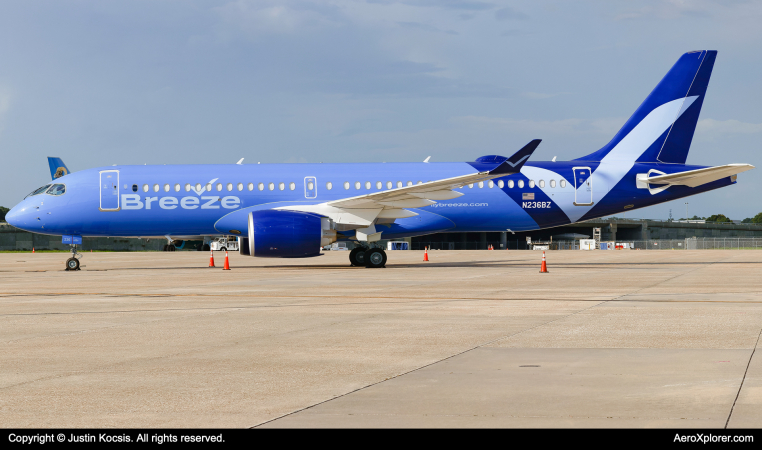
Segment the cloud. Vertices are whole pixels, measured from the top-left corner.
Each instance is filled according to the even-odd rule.
[[[566,93],[546,93],[528,92],[524,92],[520,94],[523,97],[531,99],[545,99],[554,97],[565,94]]]
[[[410,6],[423,7],[432,7],[444,9],[475,10],[485,10],[494,8],[494,4],[490,2],[477,1],[471,0],[367,0],[368,3],[385,4],[391,4],[398,3]]]
[[[644,6],[640,8],[623,12],[615,16],[613,20],[621,20],[658,19],[667,20],[678,19],[687,17],[704,18],[711,16],[709,12],[710,6],[701,1],[671,0],[656,1],[652,6]]]
[[[586,119],[574,118],[551,121],[540,121],[524,119],[519,119],[479,116],[460,116],[452,119],[453,122],[466,126],[496,129],[513,132],[529,132],[539,134],[571,134],[578,135],[583,134],[604,135],[613,137],[616,132],[620,129],[624,122],[623,118]]]
[[[268,2],[244,0],[237,0],[212,9],[223,21],[226,26],[222,34],[228,34],[232,31],[239,31],[251,36],[274,34],[289,34],[336,26],[341,22],[335,8],[309,2]]]
[[[710,135],[729,134],[752,134],[762,132],[762,123],[751,123],[743,122],[733,119],[721,121],[710,119],[701,119],[697,125],[697,132],[706,133]]]
[[[520,11],[514,9],[509,7],[503,7],[505,8],[498,9],[495,13],[495,18],[502,21],[507,20],[524,20],[530,17]]]
[[[509,37],[524,36],[529,35],[534,33],[522,30],[510,29],[512,30],[507,30],[501,33],[500,35],[504,37]]]
[[[397,22],[398,25],[404,28],[409,28],[432,32],[441,33],[452,35],[458,35],[457,31],[449,30],[443,30],[438,28],[431,25],[421,23],[417,22]]]

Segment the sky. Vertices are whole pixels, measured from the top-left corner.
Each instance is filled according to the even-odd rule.
[[[758,143],[762,135],[762,60],[758,48],[762,38],[762,1],[545,1],[431,0],[305,1],[100,0],[0,1],[0,150],[4,168],[0,183],[0,205],[11,207],[50,178],[46,156],[61,156],[71,171],[116,164],[174,164],[243,163],[356,162],[457,161],[471,161],[488,153],[509,156],[535,137],[543,140],[532,160],[571,159],[591,153],[606,144],[680,56],[690,50],[713,49],[719,52],[687,163],[706,165],[749,163],[761,168],[738,175],[738,185],[628,213],[628,217],[663,219],[684,217],[687,201],[689,217],[722,213],[734,220],[751,217],[762,211],[756,192],[762,191],[762,163]]]

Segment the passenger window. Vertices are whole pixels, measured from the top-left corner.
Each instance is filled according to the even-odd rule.
[[[202,185],[199,183],[197,183],[195,187],[197,189],[195,190],[200,192],[202,189]]]
[[[355,189],[358,190],[361,188],[361,183],[359,182],[355,182]]]
[[[138,186],[135,184],[132,185],[132,190],[133,192],[137,192],[138,190]]]
[[[326,184],[326,188],[329,190],[333,189],[332,188],[332,184],[331,182],[327,182]]]
[[[348,182],[344,182],[344,186],[345,190],[348,190],[350,187],[350,183]]]
[[[512,180],[508,180],[508,186],[509,188],[513,188],[514,186],[514,181]]]
[[[264,183],[259,183],[258,186],[259,191],[263,191],[264,189]]]
[[[555,188],[556,186],[556,181],[554,180],[550,180],[550,186],[551,188]]]
[[[471,184],[468,185],[469,188],[473,188],[474,184],[473,183]]]
[[[524,186],[524,181],[522,180],[518,180],[518,184],[517,182],[518,188],[523,188]]]
[[[494,186],[494,183],[491,179],[488,183],[488,187],[491,188],[495,187]]]
[[[176,184],[175,187],[175,191],[178,192],[182,189],[181,188],[180,184]]]
[[[253,191],[254,187],[254,184],[252,183],[248,183],[248,187],[247,185],[249,191]]]
[[[539,182],[539,186],[540,188],[544,188],[545,186],[545,182],[544,180],[540,180]]]
[[[419,185],[423,184],[423,182],[419,180],[416,184]]]
[[[233,189],[233,185],[232,183],[228,183],[227,186],[227,191],[232,191]]]
[[[220,183],[217,183],[216,187],[217,191],[222,191],[223,187],[224,186]]]
[[[290,190],[295,190],[295,183],[293,182],[292,181],[289,185]]]
[[[370,188],[371,190],[371,181],[370,183],[369,181],[365,183],[365,188],[369,190]]]
[[[164,186],[164,190],[165,192],[169,192],[170,190],[170,186],[169,184],[165,184]]]
[[[238,183],[237,187],[238,191],[243,191],[243,185],[242,183]]]
[[[498,183],[498,187],[502,189],[504,186],[504,182],[503,180],[499,180]]]
[[[530,180],[529,183],[529,188],[533,188],[535,187],[535,183],[534,180]]]
[[[268,187],[270,191],[272,191],[276,188],[275,187],[274,183],[270,182],[272,183],[269,183]]]
[[[387,184],[387,189],[392,189],[393,187],[393,183],[390,181],[388,181]]]
[[[407,184],[407,186],[411,186],[413,185],[412,181],[408,181]]]
[[[485,187],[484,186],[484,182],[482,181],[481,181],[478,183],[478,187],[481,188]]]
[[[280,184],[279,182],[279,190],[283,191],[285,188],[285,183],[281,182]]]
[[[143,189],[144,192],[148,192],[149,190],[149,186],[146,184],[144,184]]]
[[[398,181],[397,184],[397,188],[401,188],[403,187],[403,183],[400,181]]]
[[[376,188],[380,190],[383,187],[382,182],[378,181],[376,184]]]
[[[563,178],[561,181],[560,179],[560,186],[561,188],[565,188],[567,183],[566,182]]]
[[[191,185],[188,183],[186,183],[185,188],[186,192],[189,192],[191,189]]]

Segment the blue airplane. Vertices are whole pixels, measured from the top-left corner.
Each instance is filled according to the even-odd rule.
[[[383,267],[388,259],[383,249],[374,247],[374,242],[448,231],[469,232],[522,231],[537,230],[616,214],[701,193],[736,183],[737,174],[755,167],[748,164],[734,164],[712,167],[685,164],[717,52],[704,50],[686,53],[682,56],[608,144],[593,153],[571,161],[527,162],[541,141],[535,139],[510,157],[488,155],[471,162],[419,163],[281,164],[178,165],[101,167],[71,173],[59,158],[49,158],[53,182],[35,190],[6,215],[6,220],[15,227],[39,234],[62,235],[65,243],[80,244],[82,236],[165,237],[170,251],[180,240],[201,239],[208,243],[215,236],[237,236],[242,254],[260,257],[310,257],[320,255],[320,248],[339,240],[353,240],[361,244],[349,254],[351,264],[373,268]],[[66,265],[68,271],[80,268],[75,244]]]

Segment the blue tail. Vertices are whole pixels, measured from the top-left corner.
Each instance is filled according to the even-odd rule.
[[[600,161],[615,149],[613,159],[625,159],[642,162],[656,162],[684,164],[686,160],[716,57],[717,51],[706,50],[685,53],[677,62],[609,143],[599,150],[577,160]]]
[[[63,162],[61,158],[53,157],[48,157],[48,161],[50,169],[52,179],[54,180],[70,173],[70,172]]]

